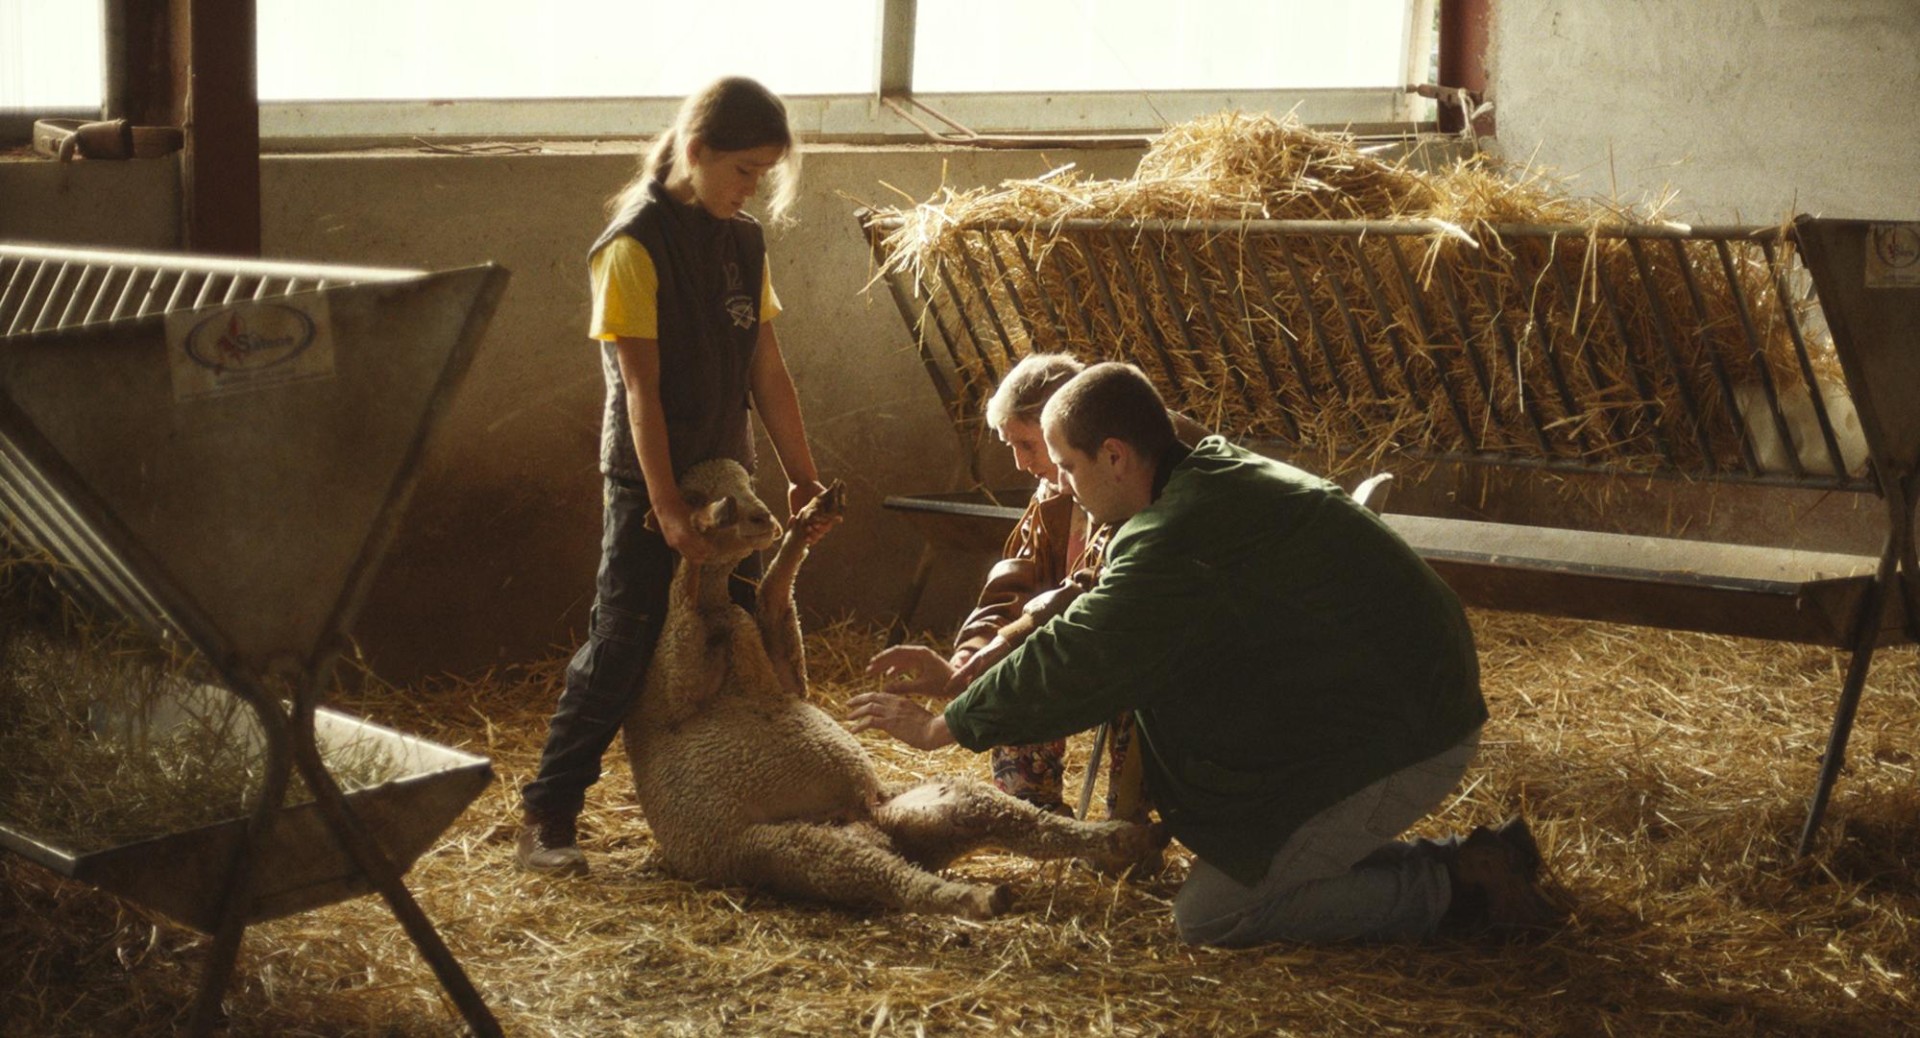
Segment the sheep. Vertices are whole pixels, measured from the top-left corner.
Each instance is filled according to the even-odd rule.
[[[664,628],[641,695],[623,730],[636,791],[667,870],[695,881],[756,887],[800,899],[983,919],[1005,913],[1013,899],[1008,886],[947,880],[935,871],[967,853],[990,846],[1037,858],[1080,857],[1109,872],[1123,869],[1166,841],[1155,828],[1124,822],[1088,823],[1046,812],[979,781],[940,779],[896,793],[883,789],[862,746],[841,724],[806,700],[805,662],[792,588],[809,542],[839,510],[840,486],[801,510],[786,533],[752,491],[748,473],[734,461],[703,462],[685,475],[682,488],[714,553],[704,564],[681,560],[672,583]],[[739,560],[779,543],[758,590],[755,617],[728,599],[725,581]]]

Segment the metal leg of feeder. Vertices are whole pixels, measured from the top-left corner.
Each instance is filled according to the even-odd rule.
[[[1109,736],[1110,723],[1104,721],[1096,729],[1081,789],[1077,802],[1075,817],[1083,821],[1088,820],[1093,795],[1102,759]]]
[[[1852,726],[1878,638],[1889,585],[1895,579],[1896,549],[1890,544],[1883,557],[1876,579],[1870,587],[1858,623],[1848,669],[1840,696],[1816,787],[1795,854],[1802,857],[1808,854],[1842,765]]]
[[[264,844],[286,795],[292,764],[285,721],[276,709],[248,694],[240,697],[257,713],[265,742],[266,762],[260,800],[250,818],[245,837],[229,866],[220,915],[190,1019],[188,1034],[195,1036],[209,1035],[220,1022],[222,1000],[230,982],[247,921],[252,884],[255,847]]]
[[[1799,857],[1808,854],[1840,770],[1871,659],[1883,625],[1887,598],[1898,582],[1904,605],[1911,607],[1910,586],[1916,575],[1911,569],[1916,547],[1911,523],[1920,489],[1909,476],[1889,480],[1883,493],[1889,510],[1890,532],[1854,638],[1853,654],[1838,703],[1829,741],[1814,794],[1797,849]],[[1910,633],[1915,621],[1910,612],[1903,619]]]
[[[1839,700],[1816,787],[1797,847],[1796,855],[1803,857],[1809,853],[1814,837],[1830,798],[1832,789],[1842,765],[1851,729],[1873,653],[1877,630],[1869,630],[1861,645],[1856,643]],[[1880,601],[1884,596],[1878,584],[1870,595],[1869,616],[1878,617]]]
[[[298,699],[292,731],[293,756],[327,825],[364,876],[374,885],[477,1037],[490,1038],[504,1033],[467,975],[403,883],[399,871],[359,821],[320,758],[315,735],[314,722],[318,681]]]

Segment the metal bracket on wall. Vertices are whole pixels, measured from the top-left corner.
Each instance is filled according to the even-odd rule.
[[[33,129],[33,147],[36,154],[65,161],[75,158],[116,160],[163,157],[180,150],[184,142],[184,132],[176,126],[135,126],[127,119],[90,121],[78,119],[51,118],[36,120]]]
[[[880,95],[882,105],[918,129],[931,140],[941,143],[987,148],[1015,148],[1064,147],[1092,149],[1145,147],[1152,138],[1146,134],[1099,135],[983,135],[976,132],[908,93]],[[950,129],[942,130],[930,125],[917,115],[916,110],[944,124]]]

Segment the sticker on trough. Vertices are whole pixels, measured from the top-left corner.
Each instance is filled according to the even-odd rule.
[[[334,345],[326,298],[317,296],[246,302],[214,309],[171,313],[167,317],[166,336],[175,400],[185,400],[261,389],[334,376]]]
[[[1876,223],[1871,226],[1867,241],[1866,286],[1870,288],[1905,287],[1920,287],[1920,223]]]

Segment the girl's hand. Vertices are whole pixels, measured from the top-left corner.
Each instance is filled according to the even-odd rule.
[[[843,492],[836,498],[822,504],[831,506],[807,512],[807,506],[828,493],[828,489],[817,480],[806,480],[789,484],[789,514],[797,524],[803,522],[802,533],[807,547],[815,545],[835,526],[843,520]]]
[[[654,519],[664,540],[670,548],[690,562],[697,564],[707,561],[712,552],[711,545],[692,523],[690,512],[683,503],[677,508],[656,503],[654,510]]]
[[[798,515],[805,505],[824,492],[826,488],[818,479],[790,482],[788,491],[789,499],[789,516]]]
[[[867,676],[880,676],[887,679],[887,689],[891,692],[909,695],[944,697],[953,672],[949,662],[932,649],[917,645],[901,645],[885,649],[873,657],[866,671]]]

